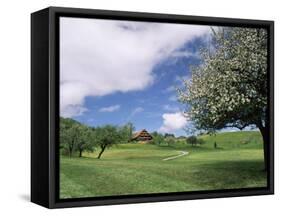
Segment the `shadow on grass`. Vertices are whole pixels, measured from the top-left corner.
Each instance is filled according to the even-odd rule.
[[[267,177],[266,179],[267,173],[263,169],[264,165],[263,161],[257,160],[244,160],[240,161],[226,161],[207,163],[202,164],[197,166],[198,171],[193,176],[194,181],[202,185],[206,185],[206,187],[209,187],[221,189],[237,188],[258,187],[265,187],[267,182]]]

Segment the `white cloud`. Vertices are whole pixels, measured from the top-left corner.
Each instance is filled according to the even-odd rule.
[[[88,109],[79,105],[70,105],[66,107],[62,113],[61,111],[61,116],[66,117],[64,118],[69,118],[75,116],[79,116],[83,115],[87,110],[88,112]]]
[[[141,107],[137,107],[133,109],[127,118],[126,121],[130,121],[133,117],[139,113],[143,112],[144,110],[145,109]]]
[[[167,88],[163,90],[163,93],[167,93],[176,92],[176,88],[178,87],[175,86],[171,86],[167,87]]]
[[[120,105],[111,105],[113,106],[104,107],[100,108],[99,111],[100,112],[114,112],[120,109]]]
[[[144,111],[145,110],[141,107],[138,107],[136,108],[131,112],[130,117],[132,117],[136,115],[136,114]]]
[[[168,104],[167,104],[163,106],[163,109],[167,111],[174,112],[175,112],[179,111],[179,107],[170,105]]]
[[[155,23],[135,22],[106,20],[79,18],[60,18],[60,91],[61,89],[60,102],[61,112],[63,116],[70,107],[83,107],[86,96],[102,96],[118,92],[124,92],[142,90],[151,85],[154,81],[153,69],[157,64],[174,55],[179,55],[179,50],[185,43],[189,42],[196,37],[203,36],[209,32],[209,26]],[[75,115],[75,112],[71,114]]]
[[[177,131],[176,130],[182,129],[182,128],[187,125],[187,121],[184,115],[180,112],[175,112],[177,113],[166,113],[162,115],[163,121],[163,123],[161,127],[159,128],[159,132],[165,133]]]
[[[188,57],[200,58],[200,57],[198,53],[194,53],[189,51],[177,51],[173,52],[171,56],[175,58],[183,57],[190,58]]]
[[[134,109],[131,114],[135,115],[136,114],[140,112],[143,112],[144,109],[142,107],[138,107]]]

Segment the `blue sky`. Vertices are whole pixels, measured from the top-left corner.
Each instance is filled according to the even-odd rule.
[[[168,24],[97,20],[93,19],[63,18],[61,22],[61,39],[60,74],[61,94],[60,98],[61,116],[72,118],[91,126],[99,126],[107,124],[121,125],[132,122],[137,130],[146,129],[151,132],[156,131],[164,133],[173,133],[178,136],[186,134],[183,129],[189,123],[183,115],[184,105],[177,101],[177,94],[174,88],[182,86],[182,80],[191,77],[189,66],[200,64],[199,48],[205,45],[209,34],[209,26],[178,25]]]
[[[184,116],[185,105],[177,101],[176,87],[181,87],[183,79],[189,79],[191,75],[190,66],[200,64],[199,49],[207,45],[209,41],[211,31],[210,26],[123,21],[79,18],[60,18],[60,116],[68,118],[72,118],[90,126],[100,126],[108,124],[123,125],[129,122],[133,123],[136,130],[146,129],[150,132],[155,131],[163,133],[172,133],[178,136],[187,134],[183,129],[192,124]],[[222,131],[233,131],[238,129],[232,128],[226,128]]]
[[[198,48],[204,45],[202,38],[198,38],[184,45],[181,50],[194,53],[194,56],[189,56],[171,57],[155,66],[152,73],[155,76],[153,84],[140,91],[119,92],[99,97],[86,97],[84,105],[88,110],[81,115],[73,117],[75,119],[88,125],[95,126],[109,124],[122,125],[128,122],[132,122],[137,130],[146,129],[149,131],[159,131],[163,123],[163,114],[168,113],[176,113],[184,110],[185,106],[177,100],[177,93],[175,89],[177,87],[181,87],[183,79],[188,79],[190,76],[190,71],[188,65],[195,65],[199,63],[200,59],[198,53]],[[181,129],[174,130],[162,131],[174,133],[177,135],[183,135],[186,133]],[[137,79],[142,77],[136,77]]]

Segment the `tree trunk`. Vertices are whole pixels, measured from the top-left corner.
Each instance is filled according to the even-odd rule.
[[[79,152],[79,157],[82,157],[82,151],[84,150],[80,149]]]
[[[214,134],[215,138],[214,148],[217,149],[216,137],[216,133]]]
[[[258,127],[261,133],[263,139],[263,143],[264,159],[264,170],[267,171],[268,165],[268,145],[269,133],[267,128],[262,126],[261,126],[259,127]]]
[[[71,159],[72,155],[72,148],[69,148],[69,156]]]
[[[102,149],[99,154],[97,158],[100,159],[100,158],[106,147],[107,146],[102,146]]]

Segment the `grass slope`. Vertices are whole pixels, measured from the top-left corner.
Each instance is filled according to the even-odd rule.
[[[121,144],[106,150],[100,161],[96,157],[98,152],[88,153],[82,158],[75,157],[69,158],[61,155],[60,186],[60,198],[69,198],[119,195],[130,194],[140,194],[183,191],[191,191],[206,190],[238,188],[261,187],[266,186],[266,173],[262,171],[263,167],[263,158],[262,143],[260,133],[251,131],[253,132],[235,132],[218,134],[216,137],[204,135],[205,144],[198,147],[193,147],[189,146],[183,142],[172,146],[156,146],[149,144]],[[174,160],[164,161],[162,159],[179,154],[181,150],[190,152],[189,154]],[[214,149],[213,145],[215,138],[218,145],[219,149]]]

